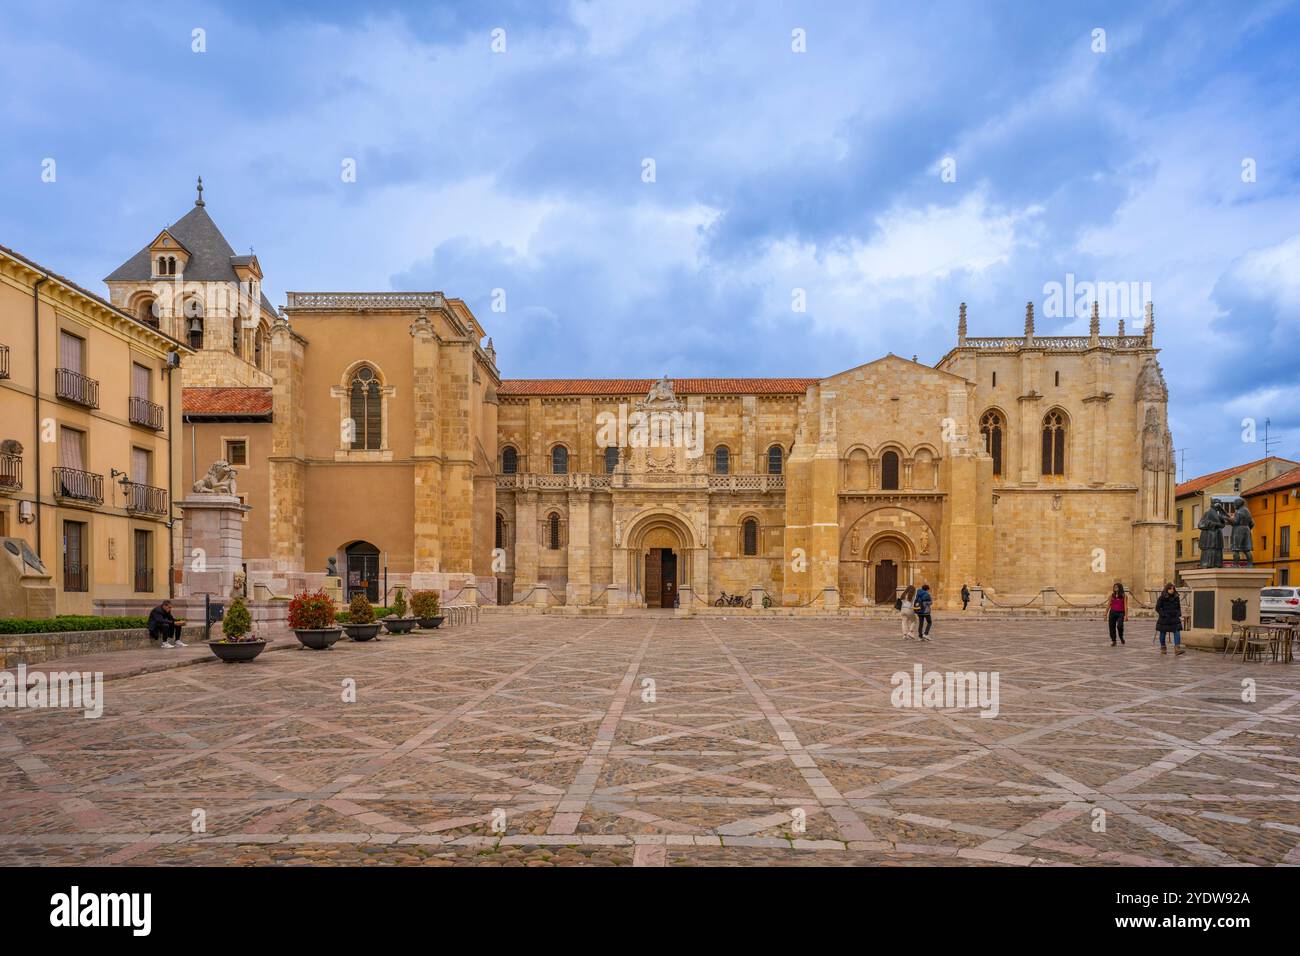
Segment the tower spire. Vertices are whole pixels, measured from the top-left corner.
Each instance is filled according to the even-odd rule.
[[[1155,321],[1154,320],[1154,309],[1153,302],[1149,301],[1145,304],[1145,319],[1143,333],[1147,346],[1151,345],[1153,338]]]
[[[197,197],[194,205],[201,207],[206,205],[203,198],[203,185],[201,176],[199,176],[197,182]]]
[[[1024,333],[1026,338],[1031,338],[1034,334],[1034,306],[1032,300],[1026,304],[1025,327]]]
[[[959,309],[958,340],[960,345],[964,341],[967,336],[967,306],[965,302],[961,302]]]

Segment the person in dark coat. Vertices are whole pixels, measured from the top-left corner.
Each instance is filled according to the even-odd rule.
[[[1181,645],[1182,613],[1181,600],[1173,583],[1167,583],[1156,603],[1157,622],[1156,626],[1159,637],[1161,654],[1167,654],[1166,635],[1172,632],[1175,655],[1181,655],[1185,652]]]
[[[969,588],[966,584],[963,584],[960,594],[962,602],[962,610],[965,611],[967,609],[971,595]]]
[[[932,597],[928,587],[928,583],[923,583],[921,587],[916,593],[914,601],[914,607],[918,621],[917,637],[922,641],[931,640],[928,636],[933,625],[931,613]]]
[[[186,645],[180,640],[181,628],[171,613],[172,605],[170,601],[165,600],[151,611],[148,619],[147,626],[151,638],[156,640],[161,638],[161,648],[171,648]]]

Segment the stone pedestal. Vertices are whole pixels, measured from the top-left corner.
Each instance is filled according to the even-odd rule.
[[[1182,632],[1182,640],[1185,645],[1206,649],[1222,649],[1235,624],[1256,625],[1260,623],[1260,590],[1271,582],[1274,573],[1271,569],[1234,567],[1183,570],[1180,574],[1191,590],[1183,609],[1191,616],[1190,626]]]
[[[224,601],[230,597],[236,572],[242,571],[242,539],[244,514],[250,509],[235,495],[209,494],[194,494],[179,503],[183,513],[184,542],[183,573],[177,596],[185,598],[211,595],[214,599]]]
[[[763,598],[765,593],[763,587],[750,587],[750,598],[753,608],[761,609],[763,606]]]
[[[542,584],[538,584],[534,590],[534,594],[533,598],[534,604],[537,608],[544,608],[549,607],[550,601],[550,589],[548,585]]]
[[[52,576],[23,538],[0,538],[0,617],[44,618],[55,616],[55,587]]]
[[[840,598],[838,588],[823,588],[823,597],[822,606],[827,609],[838,609],[840,605]]]

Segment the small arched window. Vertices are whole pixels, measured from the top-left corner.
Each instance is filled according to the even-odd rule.
[[[373,369],[363,364],[353,375],[349,391],[352,437],[351,448],[361,450],[379,450],[382,446],[382,398],[378,379]]]
[[[176,258],[173,256],[169,256],[167,262],[167,274],[172,275],[176,275]]]
[[[505,520],[499,512],[495,517],[495,548],[500,549],[505,549]]]
[[[728,475],[730,460],[729,449],[725,446],[718,446],[715,450],[714,459],[714,472],[719,475]]]
[[[254,336],[254,363],[257,368],[265,371],[265,339],[266,333],[264,328],[260,324]]]
[[[159,256],[157,262],[157,275],[163,275],[167,274],[166,269],[167,266],[166,257],[162,256]]]
[[[1053,409],[1044,417],[1042,431],[1042,455],[1041,470],[1043,475],[1063,476],[1065,472],[1065,449],[1068,429],[1064,414],[1058,409]]]
[[[548,516],[547,538],[547,542],[549,550],[558,550],[560,547],[560,517],[557,512],[553,512]]]
[[[552,451],[552,473],[559,475],[568,474],[568,451],[566,447],[562,445],[556,445]]]
[[[980,432],[984,439],[985,451],[993,458],[993,475],[1002,476],[1004,422],[1000,413],[991,409],[980,418]]]
[[[743,522],[742,529],[742,547],[744,556],[756,556],[758,552],[758,524],[756,520],[752,518],[748,518]]]
[[[606,474],[614,474],[617,469],[619,461],[619,448],[615,446],[610,446],[605,448],[604,453],[604,465]]]
[[[899,457],[897,453],[891,450],[884,453],[881,458],[881,490],[897,490],[899,486]]]
[[[159,310],[156,299],[152,298],[144,298],[140,303],[137,313],[139,320],[156,328],[159,326]]]
[[[513,475],[517,473],[518,469],[518,451],[512,446],[506,446],[502,452],[501,464],[502,474],[509,475]]]
[[[783,473],[783,461],[784,457],[783,450],[780,445],[772,445],[769,449],[767,455],[767,472],[771,475],[779,475]]]

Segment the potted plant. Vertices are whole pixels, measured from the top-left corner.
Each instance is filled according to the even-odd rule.
[[[443,623],[444,617],[439,615],[440,604],[438,592],[430,590],[412,592],[411,600],[411,608],[422,629],[435,629]]]
[[[342,635],[342,629],[335,624],[335,611],[332,599],[322,589],[315,592],[301,592],[291,600],[289,610],[289,624],[303,646],[315,650],[329,649]]]
[[[418,622],[414,617],[408,615],[408,606],[402,588],[397,588],[391,607],[391,614],[383,619],[383,625],[391,633],[408,633],[416,627]]]
[[[349,607],[347,622],[342,625],[349,638],[354,641],[368,641],[374,639],[380,631],[382,625],[376,620],[374,610],[364,592],[358,592],[353,597]]]
[[[242,598],[236,596],[226,610],[222,623],[222,639],[209,641],[208,646],[217,658],[225,662],[245,662],[253,660],[264,650],[268,642],[253,635],[251,616]]]

